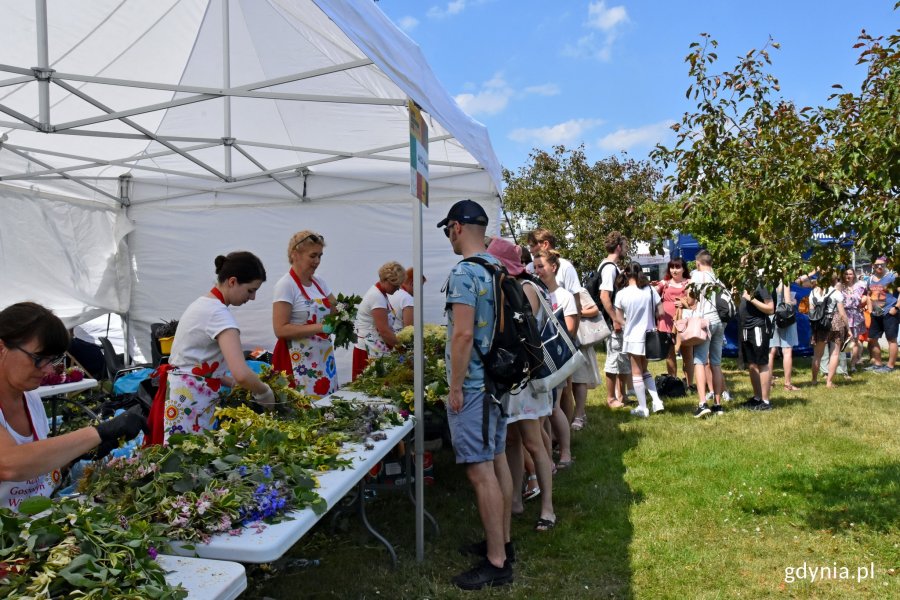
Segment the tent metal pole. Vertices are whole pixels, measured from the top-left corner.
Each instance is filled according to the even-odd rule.
[[[231,87],[230,68],[230,4],[229,0],[222,0],[223,8],[222,34],[223,38],[223,86],[226,90]],[[229,140],[232,139],[231,129],[231,97],[227,95],[224,99],[224,132],[223,139]],[[232,178],[232,145],[226,142],[223,146],[225,166],[225,173],[227,177]]]
[[[415,469],[415,497],[416,561],[421,564],[424,560],[424,396],[424,323],[422,278],[423,270],[423,215],[422,202],[413,197],[413,278],[414,308],[414,413],[416,418],[414,447],[416,452]]]
[[[48,39],[47,8],[46,0],[36,0],[36,25],[38,66],[35,72],[38,79],[39,113],[39,120],[42,131],[48,131],[50,127],[50,98],[49,91],[50,79]]]

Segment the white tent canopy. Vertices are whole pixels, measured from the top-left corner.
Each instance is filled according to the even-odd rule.
[[[236,311],[245,343],[272,348],[271,284],[287,270],[286,246],[291,233],[309,227],[326,235],[326,254],[319,272],[335,291],[362,293],[377,279],[377,267],[391,259],[411,266],[413,247],[409,185],[408,97],[421,106],[429,126],[430,207],[424,214],[425,319],[441,321],[440,286],[454,259],[442,234],[434,226],[454,201],[468,197],[485,204],[490,214],[499,215],[500,168],[484,127],[463,113],[440,85],[415,44],[386,18],[372,0],[91,0],[0,0],[0,282],[0,306],[27,299],[45,303],[73,326],[105,312],[129,313],[137,340],[148,356],[149,323],[176,317],[213,282],[213,257],[239,248],[253,251],[264,260],[270,275],[257,300]]]

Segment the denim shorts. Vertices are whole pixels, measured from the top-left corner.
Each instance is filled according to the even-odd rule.
[[[716,366],[721,365],[722,352],[724,344],[724,335],[725,325],[720,322],[715,322],[710,324],[709,328],[710,334],[710,339],[706,342],[693,347],[693,365],[704,365],[708,362],[712,365]]]
[[[623,352],[623,332],[613,332],[611,336],[606,340],[606,358],[604,367],[605,373],[612,375],[626,375],[631,373],[630,359],[627,354]]]
[[[791,348],[794,346],[798,345],[798,336],[797,323],[795,322],[785,327],[778,327],[773,325],[773,332],[770,344],[770,348]]]
[[[448,405],[447,410],[448,422],[457,463],[476,463],[493,461],[495,456],[505,452],[506,426],[506,418],[502,416],[500,406],[492,401],[488,413],[488,426],[487,445],[484,439],[482,426],[484,419],[483,403],[487,401],[485,392],[463,390],[463,408],[458,412],[454,412]]]

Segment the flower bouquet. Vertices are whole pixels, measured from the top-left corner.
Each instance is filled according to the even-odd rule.
[[[67,369],[61,364],[55,366],[53,371],[44,375],[41,382],[41,386],[57,385],[65,383],[72,383],[82,381],[86,375],[84,371],[78,367],[71,367]]]
[[[290,387],[290,383],[285,373],[276,371],[269,365],[263,365],[260,370],[259,379],[270,386],[275,396],[275,413],[285,418],[292,418],[296,416],[297,412],[309,409],[311,405],[311,399],[295,388]],[[246,406],[257,412],[264,412],[264,408],[254,401],[251,390],[237,386],[222,394],[219,406],[224,408]]]
[[[354,295],[346,296],[342,294],[338,294],[333,312],[324,318],[323,323],[328,331],[334,335],[334,341],[335,347],[347,348],[351,344],[356,342],[357,337],[354,330],[354,324],[357,313],[357,309],[362,299],[359,295]]]
[[[52,500],[42,497],[33,497],[19,503],[19,514],[0,508],[0,598],[141,598],[167,600],[180,600],[188,595],[182,586],[173,587],[166,583],[164,570],[155,560],[159,549],[168,546],[160,527],[135,519],[129,520],[103,508],[71,499]]]

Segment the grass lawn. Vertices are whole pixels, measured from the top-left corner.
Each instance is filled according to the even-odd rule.
[[[666,412],[643,421],[605,407],[605,389],[590,392],[587,428],[573,434],[574,466],[553,479],[558,526],[552,532],[533,532],[539,506],[529,502],[525,515],[512,521],[518,557],[513,586],[479,592],[461,592],[448,579],[471,564],[456,551],[459,546],[483,537],[471,489],[448,448],[435,454],[436,484],[426,488],[426,506],[441,525],[439,537],[426,532],[426,562],[416,564],[413,506],[400,494],[381,494],[367,505],[371,521],[397,547],[401,565],[392,570],[386,551],[365,533],[358,521],[348,520],[333,534],[328,516],[288,554],[289,558],[320,559],[320,565],[304,567],[282,563],[267,569],[251,567],[247,598],[462,598],[477,594],[491,598],[900,598],[900,374],[858,374],[831,390],[810,385],[809,359],[798,359],[794,379],[802,390],[786,393],[777,379],[771,413],[753,413],[734,406],[751,394],[748,375],[726,364],[726,379],[734,398],[723,416],[694,420],[695,396],[666,400]],[[665,368],[657,362],[650,367],[657,374]],[[874,565],[874,572],[856,579]]]

